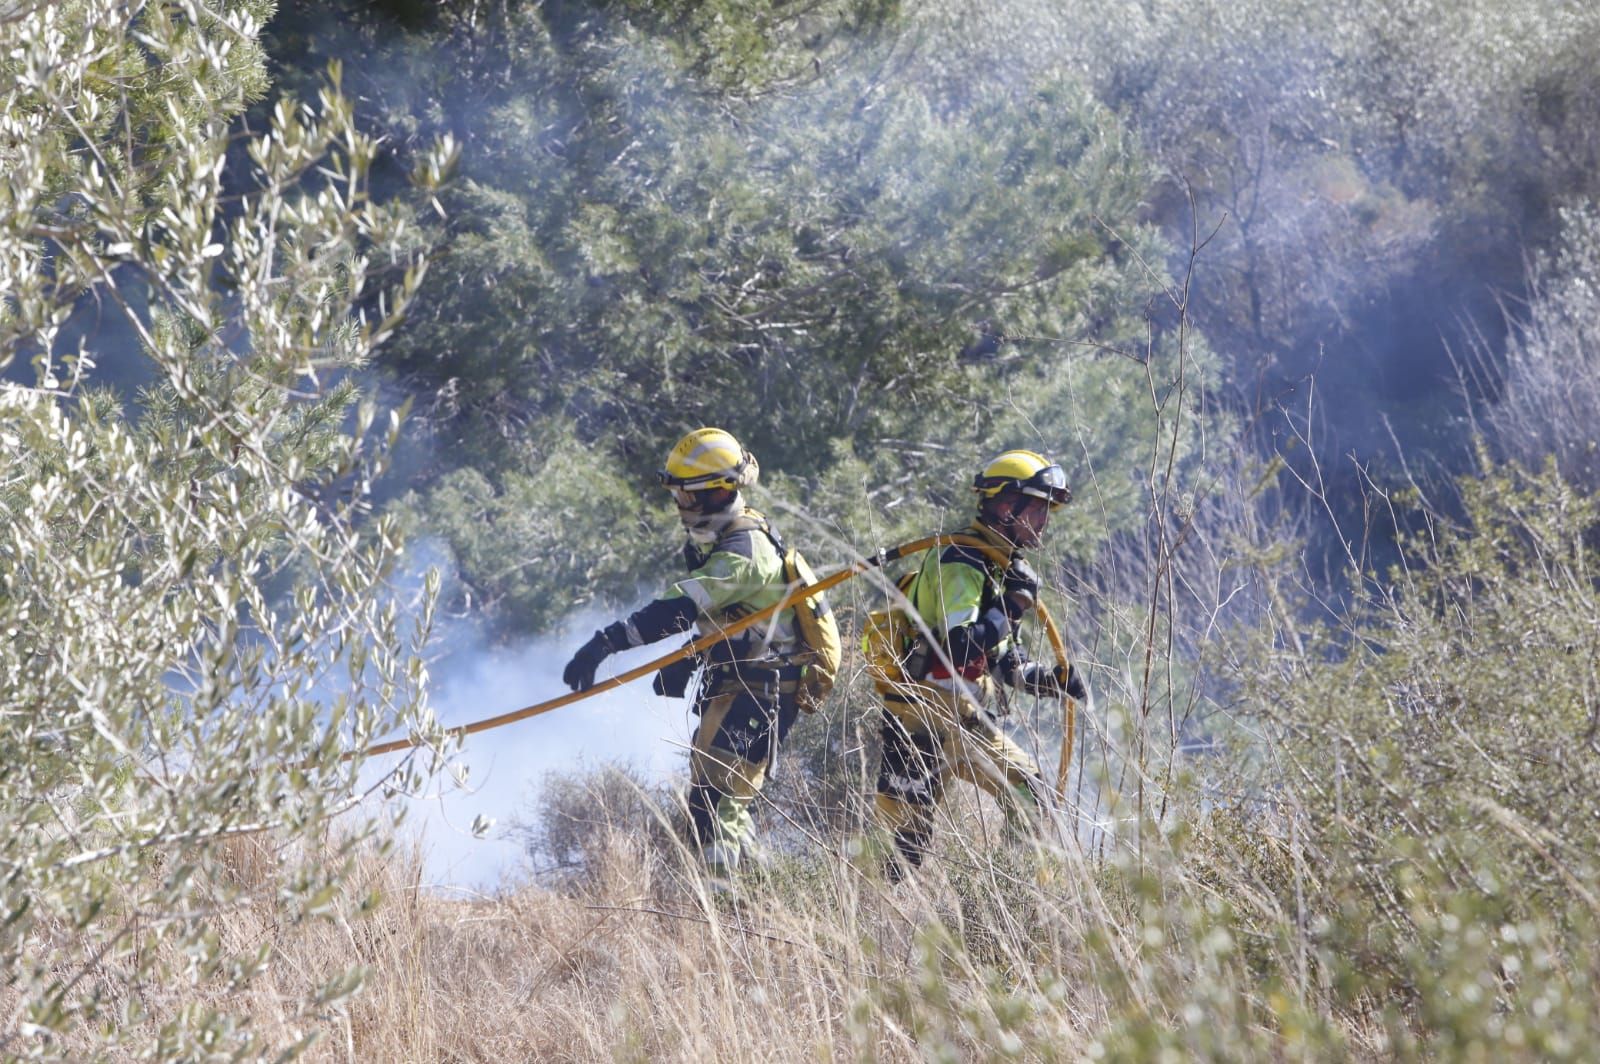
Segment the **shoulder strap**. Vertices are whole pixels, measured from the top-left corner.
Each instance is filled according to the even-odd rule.
[[[767,522],[764,516],[755,511],[746,509],[743,513],[728,523],[719,534],[718,542],[738,532],[751,531],[759,529],[771,535]]]
[[[747,508],[743,515],[734,522],[741,528],[754,530],[759,529],[769,540],[777,552],[780,559],[786,557],[787,549],[781,536],[766,517],[757,511]]]

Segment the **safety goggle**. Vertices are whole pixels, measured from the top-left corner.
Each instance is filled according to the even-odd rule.
[[[670,493],[679,509],[695,512],[701,511],[705,503],[705,485],[723,478],[723,474],[717,473],[691,478],[682,478],[674,476],[665,470],[659,470],[657,474],[658,480]],[[699,490],[694,490],[694,485],[703,485]]]
[[[693,512],[699,512],[704,504],[705,492],[696,492],[677,486],[672,486],[668,489],[677,507],[681,510]]]
[[[1065,505],[1073,497],[1064,472],[1059,465],[1051,464],[1040,470],[1022,484],[1020,490],[1025,494],[1046,499],[1053,506]]]

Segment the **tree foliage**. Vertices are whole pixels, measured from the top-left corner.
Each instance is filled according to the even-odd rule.
[[[308,103],[274,100],[269,127],[230,160],[229,123],[266,88],[258,33],[269,3],[176,2],[36,4],[0,22],[0,361],[17,379],[0,387],[0,632],[0,759],[1,1050],[7,1057],[73,1059],[110,1054],[203,1060],[289,1050],[208,1001],[253,982],[270,966],[270,947],[219,938],[215,918],[239,906],[266,906],[291,923],[358,909],[344,882],[352,848],[388,820],[381,811],[334,824],[350,806],[357,763],[340,760],[341,749],[399,726],[427,729],[426,674],[418,654],[432,604],[426,594],[407,617],[384,588],[400,550],[392,519],[371,517],[369,495],[399,422],[361,398],[355,373],[393,328],[423,275],[410,209],[373,202],[367,184],[377,145],[354,126],[348,101],[332,86]],[[276,869],[248,890],[229,870],[230,839],[260,832],[278,848]],[[286,1006],[290,1042],[359,983],[348,971]],[[100,366],[139,362],[146,386],[135,395],[99,386]],[[186,985],[190,1005],[147,1015],[139,987]],[[86,306],[117,317],[132,342],[121,348],[79,323]],[[418,181],[436,185],[450,159],[447,147],[425,155]],[[223,172],[247,163],[242,199],[223,198]]]
[[[1513,331],[1502,356],[1477,344],[1474,359],[1464,361],[1495,401],[1483,404],[1484,423],[1499,451],[1532,468],[1552,457],[1562,477],[1576,488],[1592,491],[1600,489],[1600,441],[1594,428],[1600,424],[1600,305],[1593,279],[1600,274],[1600,218],[1590,206],[1567,212],[1562,237],[1554,251],[1540,257],[1533,279],[1533,300]]]
[[[1457,471],[1470,448],[1450,355],[1477,332],[1498,352],[1503,341],[1503,296],[1525,290],[1524,251],[1553,248],[1561,229],[1561,209],[1593,200],[1600,132],[1600,86],[1591,60],[1600,25],[1591,4],[1487,1],[1333,5],[1281,0],[1239,3],[1128,3],[1118,0],[1037,6],[1046,34],[1055,31],[1102,101],[1116,109],[1169,180],[1154,204],[1162,226],[1188,229],[1190,192],[1209,219],[1224,220],[1195,284],[1195,323],[1229,359],[1228,376],[1256,413],[1304,402],[1308,374],[1340,416],[1324,418],[1323,459],[1351,451],[1392,458],[1395,446],[1426,453]]]
[[[1104,492],[1072,539],[1080,558],[1139,513],[1138,470],[1159,430],[1144,394],[1175,387],[1174,343],[1146,329],[1150,300],[1164,302],[1164,253],[1139,215],[1149,175],[1110,115],[1058,68],[1020,81],[1001,68],[953,79],[950,54],[974,49],[959,18],[891,19],[892,9],[826,4],[794,22],[758,6],[727,22],[761,27],[762,49],[712,44],[686,27],[723,9],[707,4],[682,26],[651,5],[472,8],[480,22],[449,21],[424,39],[433,59],[396,45],[428,100],[392,88],[385,119],[396,127],[469,129],[460,190],[446,200],[448,247],[434,285],[385,363],[414,394],[433,449],[413,456],[410,514],[452,546],[470,587],[512,627],[544,628],[587,599],[626,600],[670,558],[670,518],[649,477],[676,436],[703,423],[728,427],[756,452],[778,497],[849,543],[873,543],[929,527],[941,505],[963,521],[973,466],[1002,445],[1030,445],[1060,457],[1081,480],[1103,475]],[[1204,380],[1204,348],[1194,345],[1190,371]]]
[[[317,979],[270,983],[281,943],[227,922],[249,906],[277,931],[365,910],[350,871],[359,845],[385,835],[393,809],[350,810],[359,777],[340,751],[401,728],[437,743],[422,656],[435,589],[404,602],[392,584],[405,522],[447,545],[467,593],[455,605],[521,629],[549,628],[588,599],[622,602],[675,566],[672,517],[649,476],[672,439],[703,422],[731,428],[761,456],[766,503],[819,563],[965,521],[974,464],[1003,446],[1035,446],[1067,464],[1080,500],[1051,529],[1073,583],[1072,646],[1099,696],[1078,745],[1079,846],[1025,853],[988,845],[982,809],[952,806],[946,853],[884,905],[871,847],[847,845],[873,752],[863,677],[799,730],[769,798],[789,813],[768,864],[740,886],[778,926],[735,932],[784,947],[771,1002],[740,1002],[778,1025],[814,1005],[833,1047],[990,1055],[1054,1046],[1101,1056],[1592,1055],[1596,692],[1595,301],[1598,17],[1575,3],[997,3],[385,0],[285,6],[261,47],[267,2],[73,0],[0,14],[0,677],[0,1054],[26,1058],[291,1056],[336,1015],[379,947],[339,925],[355,951]],[[617,776],[552,780],[524,833],[613,919],[653,898],[674,927],[660,967],[603,979],[657,1004],[684,980],[687,930],[727,965],[727,926],[665,830],[674,803]],[[1333,603],[1304,583],[1305,512],[1337,512],[1318,412],[1260,421],[1305,446],[1255,465],[1215,398],[1230,382],[1245,416],[1276,409],[1318,358],[1362,457],[1389,413],[1398,442],[1485,439],[1462,482],[1360,494],[1366,528],[1328,536],[1349,564]],[[620,942],[587,911],[518,991],[585,984],[580,959]],[[1479,356],[1453,363],[1474,405],[1438,402],[1442,325],[1463,310]],[[689,1028],[603,1008],[605,1030],[660,1049]],[[1017,706],[1041,751],[1055,751],[1056,707]],[[1365,548],[1386,514],[1403,549],[1383,572]],[[370,394],[377,379],[420,409],[410,433]],[[371,109],[359,118],[324,64],[349,53],[344,83]],[[460,184],[441,187],[452,154],[441,133],[465,145]],[[273,990],[275,1027],[238,1003]],[[270,855],[246,875],[242,836]],[[444,251],[424,285],[422,248]],[[409,764],[380,787],[417,784]]]

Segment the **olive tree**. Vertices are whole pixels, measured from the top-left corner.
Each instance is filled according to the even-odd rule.
[[[351,811],[359,763],[341,752],[397,727],[433,734],[420,651],[432,605],[426,586],[409,609],[385,588],[402,549],[387,521],[370,515],[366,495],[399,423],[362,395],[359,368],[395,326],[424,273],[407,206],[372,201],[367,174],[380,146],[357,130],[335,75],[315,103],[277,102],[262,133],[235,144],[230,121],[268,89],[256,36],[272,5],[261,0],[78,0],[14,7],[0,18],[0,398],[0,996],[0,1055],[23,1058],[139,1057],[196,1059],[290,1051],[310,1037],[308,1019],[358,986],[358,972],[293,987],[278,1031],[253,1030],[228,1002],[272,966],[274,940],[231,942],[218,929],[225,914],[252,905],[282,927],[359,907],[346,884],[353,849],[385,828],[381,805]],[[263,875],[246,880],[227,861],[242,835],[269,848]],[[443,143],[421,157],[419,195],[442,180],[453,150]],[[386,784],[416,782],[411,767]]]

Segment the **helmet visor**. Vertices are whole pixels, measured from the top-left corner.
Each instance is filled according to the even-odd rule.
[[[1072,495],[1063,470],[1059,465],[1049,464],[1018,485],[1018,490],[1027,495],[1045,499],[1054,507],[1063,505],[1071,500]]]

